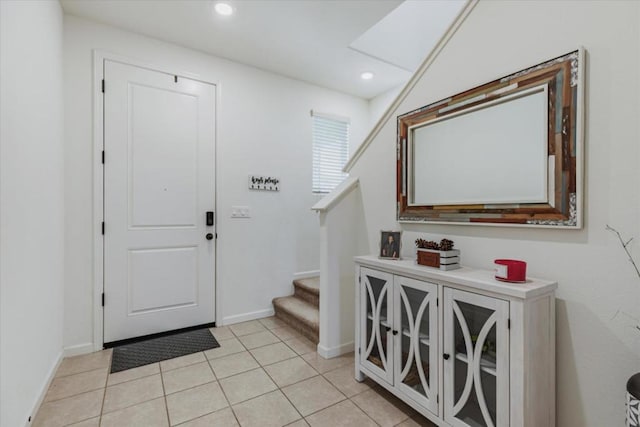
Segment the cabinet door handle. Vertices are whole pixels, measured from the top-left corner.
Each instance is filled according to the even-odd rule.
[[[446,353],[444,354],[443,355],[444,360],[448,360],[450,357],[450,355]]]
[[[394,336],[398,334],[398,331],[396,330],[394,330],[393,333]]]
[[[387,333],[388,332],[391,330],[391,327],[388,326],[384,326]]]

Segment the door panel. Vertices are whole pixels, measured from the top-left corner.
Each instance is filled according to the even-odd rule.
[[[206,225],[205,212],[215,210],[215,86],[193,80],[162,73],[112,61],[105,61],[104,128],[104,217],[105,221],[104,254],[104,277],[105,303],[104,341],[109,342],[212,322],[215,318],[215,240],[206,240],[206,233],[215,233],[215,227]]]
[[[449,288],[445,288],[444,318],[445,318],[444,360],[445,420],[453,426],[503,427],[509,425],[509,342],[508,323],[509,302]]]
[[[393,337],[391,327],[392,320],[390,316],[393,305],[393,275],[365,268],[362,268],[360,277],[361,313],[361,349],[360,357],[362,365],[390,384],[393,384]]]
[[[198,99],[192,95],[131,84],[129,100],[130,119],[136,122],[130,129],[131,133],[129,141],[129,199],[131,203],[130,227],[165,227],[186,226],[195,227],[197,213],[198,127]]]
[[[184,248],[129,250],[129,278],[128,282],[130,306],[128,310],[129,314],[137,314],[144,313],[154,310],[170,309],[188,305],[193,305],[197,304],[198,283],[197,278],[197,247],[188,247]],[[173,286],[174,283],[181,283],[181,286]]]
[[[437,285],[395,275],[394,311],[395,315],[394,327],[399,331],[399,341],[395,347],[396,353],[395,377],[395,385],[405,394],[437,415],[438,411],[437,393],[438,389],[438,361],[437,344],[438,327],[436,302],[437,298]]]

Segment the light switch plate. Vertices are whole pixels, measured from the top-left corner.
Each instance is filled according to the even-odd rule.
[[[250,208],[247,206],[232,206],[232,210],[231,217],[234,218],[250,218]]]

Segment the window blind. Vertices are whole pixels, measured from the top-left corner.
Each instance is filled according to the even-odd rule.
[[[343,119],[312,113],[313,123],[313,187],[312,191],[315,193],[328,193],[343,181],[348,174],[341,172],[348,159],[349,151],[349,129],[350,125],[348,119]]]

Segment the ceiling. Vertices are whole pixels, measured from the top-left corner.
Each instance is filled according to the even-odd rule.
[[[61,0],[64,12],[135,32],[283,75],[368,99],[405,83],[442,34],[436,27],[446,29],[453,18],[442,18],[450,15],[453,8],[438,4],[452,3],[448,1],[354,0],[333,1],[329,0],[231,0],[235,13],[227,18],[213,13],[213,0]],[[392,22],[412,14],[410,10],[401,11],[408,7],[422,7],[420,14],[428,14],[423,21],[413,20],[413,30],[418,31],[420,39],[429,43],[407,44],[407,40],[416,38],[415,34],[409,38],[405,24],[399,27]],[[424,11],[424,5],[431,3],[433,10],[450,10],[442,13],[430,13]],[[367,81],[361,79],[360,74],[365,71],[374,72],[374,78]],[[442,20],[450,19],[443,27]],[[429,25],[428,18],[436,20]],[[392,54],[401,50],[403,55]],[[463,5],[463,0],[453,1]],[[404,31],[393,31],[401,27]]]

